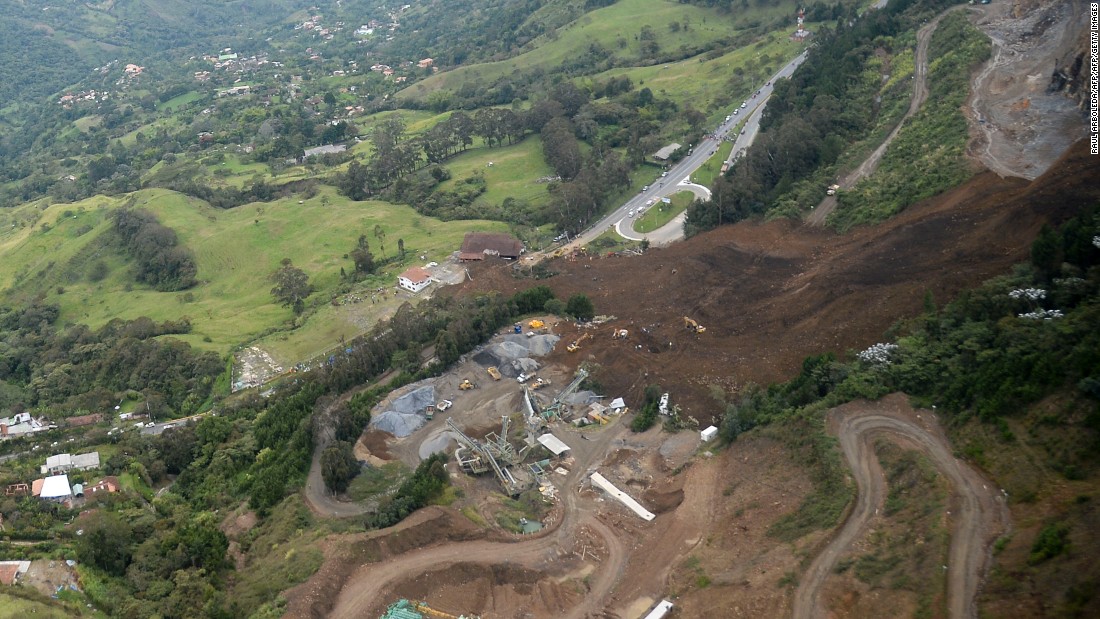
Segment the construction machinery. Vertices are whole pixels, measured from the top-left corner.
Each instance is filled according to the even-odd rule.
[[[494,366],[487,367],[487,372],[493,379],[498,381],[501,380],[501,374],[498,369]]]
[[[508,440],[508,434],[510,419],[504,415],[500,434],[491,431],[481,442],[465,434],[452,419],[447,419],[447,424],[455,434],[459,445],[454,455],[461,469],[471,474],[478,475],[492,470],[509,496],[517,496],[529,486],[529,480],[524,478],[518,479],[509,468],[521,463],[536,442],[531,439],[519,452]]]
[[[404,599],[401,599],[390,605],[380,619],[479,619],[479,617],[474,615],[456,615],[433,609],[425,602],[415,602]]]
[[[683,319],[685,328],[693,331],[696,333],[703,333],[707,330],[705,327],[699,324],[693,319],[684,315]]]
[[[542,320],[534,319],[528,322],[529,328],[534,329],[540,329],[545,327],[545,323]]]
[[[629,336],[629,331],[625,329],[616,329],[612,331],[613,339],[625,339]]]
[[[586,333],[579,338],[571,342],[567,347],[568,352],[577,352],[580,348],[580,344],[587,339],[591,337],[591,333]]]
[[[473,389],[477,387],[477,385],[468,379],[464,379],[459,385],[459,389],[463,391]]]
[[[537,390],[552,383],[548,380],[544,379],[540,377],[538,377],[531,383],[530,388],[533,390]]]

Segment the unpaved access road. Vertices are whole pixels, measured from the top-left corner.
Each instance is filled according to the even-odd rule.
[[[898,438],[903,445],[914,446],[926,455],[952,485],[951,538],[947,570],[947,614],[954,618],[977,618],[976,597],[990,561],[990,544],[1009,527],[1009,513],[1000,489],[973,468],[955,458],[950,445],[932,414],[928,411],[918,412],[909,407],[903,395],[895,394],[877,402],[855,402],[830,411],[829,428],[837,437],[858,488],[857,500],[840,531],[815,559],[802,578],[794,599],[792,616],[796,619],[809,619],[828,615],[820,599],[821,589],[837,562],[863,534],[884,504],[887,488],[883,472],[874,453],[872,439],[880,435]]]
[[[862,164],[838,182],[842,190],[850,189],[861,180],[869,176],[876,170],[889,146],[903,128],[905,121],[917,112],[926,100],[928,95],[927,77],[928,69],[928,49],[930,40],[941,20],[950,12],[964,8],[963,6],[955,6],[941,13],[918,31],[914,65],[914,85],[910,105],[904,116],[886,138]],[[815,226],[823,225],[827,217],[836,209],[837,199],[835,195],[827,197],[806,215],[806,222]]]

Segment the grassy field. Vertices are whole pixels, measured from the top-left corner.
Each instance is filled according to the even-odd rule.
[[[54,205],[39,211],[40,203],[19,207],[41,215],[37,225],[0,229],[0,286],[9,302],[24,302],[41,293],[45,301],[61,305],[63,322],[80,322],[96,327],[113,318],[149,317],[158,321],[190,317],[195,331],[181,338],[197,346],[224,352],[292,319],[291,311],[272,302],[269,277],[284,256],[308,274],[317,291],[311,299],[326,306],[294,336],[306,339],[331,335],[334,329],[325,319],[329,291],[339,283],[341,266],[350,270],[352,262],[344,257],[360,234],[367,234],[376,257],[381,257],[380,245],[373,235],[376,224],[384,230],[387,255],[393,255],[401,238],[410,254],[404,265],[393,265],[377,280],[379,286],[393,286],[393,276],[423,254],[439,261],[458,248],[465,232],[473,230],[502,231],[508,227],[500,222],[465,221],[445,223],[417,215],[412,208],[379,202],[353,202],[324,187],[316,196],[299,204],[297,198],[249,205],[226,211],[210,208],[206,203],[166,190],[147,190],[133,194],[135,206],[153,211],[197,256],[199,285],[186,293],[163,293],[131,285],[127,264],[117,252],[102,246],[101,234],[109,228],[108,213],[125,200],[100,197],[69,205]],[[88,264],[100,259],[111,268],[106,278],[93,284],[84,275]],[[336,330],[341,335],[362,330],[365,326],[356,323]]]
[[[723,109],[752,92],[777,70],[803,51],[805,44],[792,42],[787,37],[787,28],[770,34],[760,43],[735,50],[713,59],[698,56],[673,63],[640,67],[613,69],[584,79],[591,82],[605,81],[613,77],[628,76],[638,88],[647,87],[659,96],[671,99],[682,105],[689,103],[716,121],[730,111]],[[743,80],[736,77],[739,69],[744,76]],[[754,73],[760,77],[752,79]]]
[[[189,91],[189,92],[179,95],[161,104],[160,109],[168,111],[174,111],[177,109],[202,98],[203,94],[198,91]]]
[[[537,204],[547,201],[549,197],[545,183],[536,183],[536,179],[554,174],[543,158],[541,141],[537,135],[532,135],[517,144],[496,148],[478,148],[469,150],[445,162],[444,166],[451,171],[453,179],[442,184],[440,190],[445,191],[453,189],[458,182],[479,173],[485,178],[487,190],[479,199],[494,204],[499,204],[509,197]]]
[[[658,202],[650,207],[645,214],[636,221],[634,230],[639,233],[649,233],[662,227],[686,209],[694,199],[694,194],[687,191],[682,191],[671,196],[671,204],[666,204],[662,202]]]
[[[661,0],[621,0],[613,5],[590,12],[564,27],[542,36],[532,42],[533,49],[507,60],[466,66],[434,75],[398,93],[398,98],[417,98],[437,90],[456,90],[465,83],[486,84],[509,74],[535,69],[552,70],[594,43],[600,44],[622,63],[627,64],[640,59],[642,42],[638,34],[648,25],[659,48],[666,51],[678,49],[682,46],[697,46],[730,36],[737,28],[762,19],[794,10],[795,3],[786,1],[764,8],[757,8],[725,15],[716,10]],[[687,29],[681,27],[674,32],[669,23],[689,24]]]
[[[711,156],[703,165],[692,174],[693,181],[698,184],[710,187],[721,172],[721,167],[729,155],[733,147],[733,142],[722,142],[718,149],[717,153]],[[740,130],[736,128],[731,135],[735,135]]]
[[[24,619],[30,617],[45,619],[65,619],[75,616],[82,616],[79,614],[74,615],[74,609],[56,602],[46,603],[15,596],[8,593],[0,592],[0,619]],[[85,616],[94,616],[89,612]]]

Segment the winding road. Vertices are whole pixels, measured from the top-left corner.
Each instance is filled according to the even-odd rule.
[[[887,149],[903,128],[906,120],[912,116],[922,107],[928,96],[927,76],[928,72],[928,49],[930,40],[941,20],[952,11],[963,9],[966,5],[959,5],[943,11],[931,21],[918,30],[914,64],[913,92],[908,110],[884,141],[854,170],[837,182],[841,190],[848,190],[861,180],[871,175],[877,169]],[[837,196],[827,196],[812,210],[807,214],[805,221],[812,226],[821,226],[837,206]]]
[[[561,619],[583,619],[603,611],[607,596],[620,578],[624,569],[627,553],[621,541],[608,526],[598,519],[592,505],[579,505],[576,489],[591,472],[611,443],[625,433],[625,427],[598,434],[583,451],[576,450],[577,458],[569,474],[562,483],[559,495],[563,503],[563,518],[556,529],[537,539],[512,542],[488,541],[484,540],[454,543],[420,549],[387,559],[384,564],[366,564],[350,577],[340,593],[329,616],[355,618],[367,616],[389,588],[398,583],[423,574],[428,569],[435,570],[462,563],[494,564],[503,562],[531,568],[545,568],[557,559],[572,555],[575,549],[576,533],[581,527],[587,527],[607,544],[606,556],[589,580],[589,589],[582,602],[563,615]]]
[[[841,529],[813,562],[802,577],[794,599],[792,616],[796,619],[809,619],[827,616],[828,612],[821,602],[821,589],[837,563],[863,535],[884,504],[887,488],[883,472],[874,453],[872,440],[879,435],[898,437],[923,452],[952,486],[954,511],[949,513],[951,537],[947,570],[947,615],[954,618],[977,618],[976,598],[991,559],[990,548],[993,541],[1009,527],[1009,514],[1005,500],[997,486],[967,464],[955,458],[950,445],[933,416],[927,412],[919,413],[910,409],[900,393],[873,403],[854,403],[832,410],[829,419],[830,429],[837,437],[858,488],[857,500]]]

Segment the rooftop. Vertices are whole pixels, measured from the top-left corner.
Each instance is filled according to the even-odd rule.
[[[421,267],[414,266],[401,273],[399,277],[407,279],[413,283],[417,284],[431,280],[431,275],[426,270]]]

